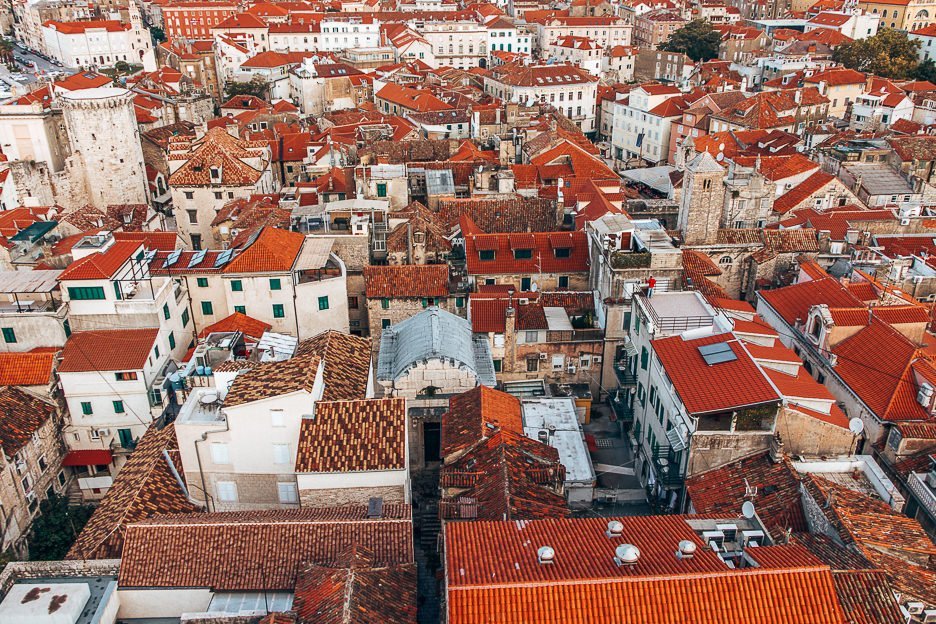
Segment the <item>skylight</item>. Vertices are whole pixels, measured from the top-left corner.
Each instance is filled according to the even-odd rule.
[[[713,344],[701,346],[697,348],[708,366],[737,360],[737,356],[727,342]]]

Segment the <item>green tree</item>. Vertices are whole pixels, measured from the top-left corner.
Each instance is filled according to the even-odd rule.
[[[913,77],[918,80],[930,82],[936,84],[936,62],[931,59],[927,59],[918,65],[913,73]]]
[[[260,98],[264,98],[267,90],[268,84],[261,76],[256,76],[248,82],[232,81],[225,82],[224,91],[228,98],[235,97],[241,95],[252,95]]]
[[[163,29],[155,26],[149,28],[153,42],[157,45],[167,40],[167,38]]]
[[[713,28],[709,21],[701,19],[696,19],[689,22],[683,27],[672,33],[668,40],[659,46],[661,50],[686,54],[693,61],[705,61],[718,57],[719,48],[721,41],[721,34]]]
[[[40,514],[33,522],[28,538],[30,560],[60,560],[65,556],[93,512],[93,507],[85,506],[69,507],[67,498],[54,494],[40,504]]]
[[[116,62],[114,66],[115,71],[120,74],[126,74],[130,73],[131,69],[130,64],[125,61],[120,60]]]
[[[918,64],[918,51],[921,41],[909,39],[906,32],[888,28],[881,30],[874,36],[856,40],[839,46],[833,53],[833,60],[849,68],[887,78],[898,79],[905,79],[913,76]]]

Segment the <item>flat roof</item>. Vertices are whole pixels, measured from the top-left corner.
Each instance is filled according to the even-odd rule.
[[[32,293],[49,292],[58,289],[58,278],[63,270],[31,270],[27,271],[0,271],[0,293],[10,294],[17,293]]]
[[[0,622],[7,624],[57,624],[61,622],[69,622],[73,624],[95,624],[100,621],[103,610],[116,588],[116,578],[112,576],[91,576],[89,577],[74,577],[22,579],[13,584],[0,606]],[[65,601],[57,600],[58,607],[52,608],[52,598],[65,595]],[[36,599],[29,599],[33,594]]]
[[[569,319],[567,311],[561,307],[544,307],[543,310],[546,318],[548,331],[572,331],[573,327]]]
[[[660,292],[643,300],[659,318],[709,317],[714,318],[714,314],[704,303],[701,296],[694,291],[677,291],[673,292]]]
[[[527,437],[538,440],[540,431],[552,431],[548,444],[558,450],[560,461],[566,469],[566,482],[594,482],[595,474],[577,415],[574,398],[545,398],[525,399],[521,402],[524,433]]]
[[[631,169],[618,172],[621,176],[632,181],[643,184],[663,194],[669,194],[673,187],[671,182],[670,175],[676,168],[668,164],[663,166]]]
[[[856,163],[841,165],[854,175],[861,178],[861,184],[871,195],[906,194],[911,194],[915,193],[909,182],[888,166],[876,164]]]

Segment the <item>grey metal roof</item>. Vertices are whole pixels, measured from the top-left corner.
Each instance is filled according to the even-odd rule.
[[[30,293],[49,292],[58,288],[58,278],[63,270],[31,270],[27,271],[0,271],[0,293]]]
[[[473,371],[481,384],[492,387],[496,385],[493,361],[487,338],[483,335],[473,335],[469,321],[433,306],[405,320],[382,331],[377,367],[377,379],[391,381],[399,378],[411,367],[419,361],[432,358],[451,359]]]

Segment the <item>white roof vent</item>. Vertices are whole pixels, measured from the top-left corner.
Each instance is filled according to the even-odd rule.
[[[616,547],[614,561],[619,566],[631,566],[636,564],[640,557],[640,551],[637,546],[630,544],[623,544]]]
[[[678,545],[678,550],[675,556],[679,559],[687,559],[692,558],[697,549],[697,544],[691,540],[681,540]]]
[[[555,551],[552,547],[548,546],[541,546],[537,551],[537,556],[539,564],[553,564],[555,557]]]
[[[621,537],[623,532],[623,524],[619,521],[613,520],[608,522],[607,527],[606,535],[610,538]]]

